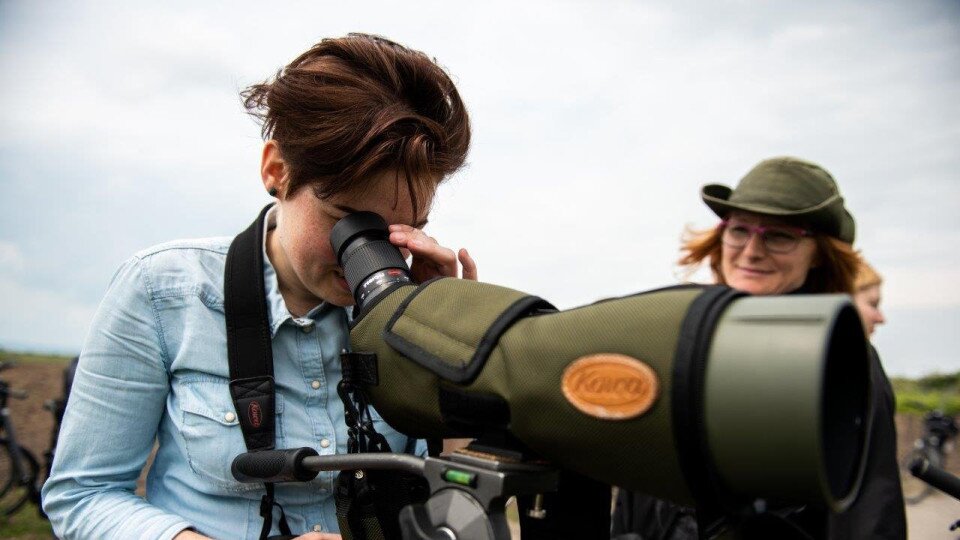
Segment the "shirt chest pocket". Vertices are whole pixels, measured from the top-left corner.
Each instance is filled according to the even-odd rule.
[[[222,490],[234,492],[262,489],[262,484],[246,484],[235,481],[231,473],[231,463],[236,456],[247,451],[242,432],[228,386],[225,382],[195,381],[180,385],[177,393],[179,406],[182,413],[180,431],[183,437],[185,452],[191,468],[199,477]],[[275,396],[276,407],[275,426],[277,448],[283,448],[283,398],[279,394]]]

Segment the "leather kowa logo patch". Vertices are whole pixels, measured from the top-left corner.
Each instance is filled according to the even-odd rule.
[[[262,412],[260,403],[257,401],[252,401],[248,406],[248,418],[252,427],[255,428],[259,428],[262,423]]]
[[[562,391],[565,397],[572,405],[585,414],[607,420],[624,420],[640,416],[652,407],[659,395],[659,382],[656,372],[647,364],[629,356],[612,353],[603,353],[584,356],[575,360],[565,369],[562,379]]]

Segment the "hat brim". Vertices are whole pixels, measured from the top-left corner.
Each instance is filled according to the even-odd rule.
[[[843,207],[843,199],[839,197],[827,204],[800,210],[793,210],[763,205],[730,202],[729,199],[733,191],[730,187],[722,184],[707,184],[701,190],[701,199],[718,217],[725,218],[733,211],[742,211],[782,218],[789,221],[799,221],[808,223],[819,231],[849,243],[853,243],[855,232],[852,216],[844,208],[844,215],[848,218],[842,222],[837,222],[833,208],[835,204]]]

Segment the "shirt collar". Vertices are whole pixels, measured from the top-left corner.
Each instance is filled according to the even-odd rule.
[[[266,245],[267,233],[276,227],[277,215],[277,206],[273,205],[268,211],[264,221],[263,242],[262,246],[264,265],[263,269],[264,275],[264,284],[271,337],[275,336],[280,326],[289,321],[296,326],[304,326],[313,324],[332,311],[344,309],[329,302],[323,302],[313,308],[302,317],[296,318],[290,313],[281,295],[276,270],[267,256]],[[349,320],[352,311],[348,308],[345,314]]]

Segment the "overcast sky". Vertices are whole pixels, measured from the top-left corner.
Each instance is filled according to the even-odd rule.
[[[449,247],[468,247],[479,264],[481,279],[537,294],[564,308],[677,282],[681,278],[674,264],[683,227],[713,227],[715,218],[699,199],[699,187],[712,181],[733,185],[759,160],[779,154],[816,160],[834,174],[858,223],[857,246],[886,278],[884,306],[888,321],[874,340],[890,374],[916,375],[960,368],[960,2],[449,2],[161,2],[0,2],[0,239],[0,348],[77,352],[96,306],[118,264],[139,249],[174,238],[233,235],[245,227],[268,200],[259,177],[260,129],[244,113],[236,93],[245,86],[263,80],[321,38],[359,31],[381,34],[432,55],[452,74],[470,111],[475,136],[467,167],[441,189],[428,231]]]

